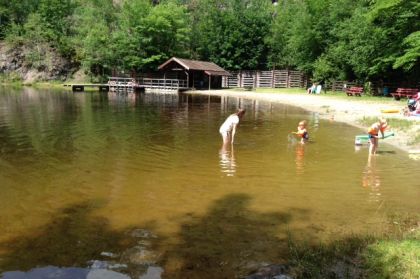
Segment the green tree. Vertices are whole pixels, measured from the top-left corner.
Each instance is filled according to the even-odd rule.
[[[366,14],[369,8],[361,4],[355,3],[353,7],[346,9],[352,12],[349,14],[342,14],[342,20],[335,23],[329,34],[332,41],[328,45],[325,50],[315,61],[313,73],[316,79],[363,79],[369,75],[371,64],[371,59],[375,54],[375,48],[376,42],[381,40],[380,36],[375,32],[374,28],[367,18]]]
[[[195,10],[191,11],[195,20],[194,32],[193,36],[196,40],[195,50],[203,60],[210,60],[228,69],[249,69],[266,68],[267,48],[265,41],[265,37],[269,30],[272,18],[273,9],[270,1],[265,1],[249,0],[245,1],[235,0],[226,0],[222,1],[212,0],[202,0],[198,2]]]
[[[72,44],[75,50],[74,60],[82,65],[82,67],[86,72],[91,73],[95,76],[102,75],[109,75],[111,72],[111,66],[115,60],[114,54],[112,50],[112,38],[113,28],[115,24],[115,11],[116,9],[109,0],[93,0],[76,8],[73,18],[74,23],[72,33],[75,34],[72,38]]]
[[[118,55],[119,59],[116,63],[126,69],[139,71],[150,70],[156,70],[157,66],[172,56],[186,57],[188,55],[189,39],[189,25],[187,12],[185,7],[181,5],[177,5],[171,1],[167,1],[155,6],[151,6],[150,1],[128,1],[123,5],[122,10],[118,18],[118,30],[115,34],[113,48]]]
[[[394,68],[402,68],[406,71],[409,71],[416,66],[418,67],[420,62],[420,31],[412,33],[404,39],[403,44],[403,53],[401,56],[397,57],[393,65]]]
[[[420,30],[420,4],[418,1],[396,0],[385,0],[376,2],[368,16],[370,20],[375,27],[375,31],[380,34],[382,39],[376,46],[376,56],[373,60],[373,64],[371,70],[371,75],[379,75],[397,68],[407,72],[415,68],[419,71],[419,55],[414,54],[418,48],[418,33]]]
[[[7,27],[13,24],[22,25],[25,23],[29,15],[37,10],[40,0],[24,0],[18,1],[4,0],[0,0],[0,38],[2,38],[6,35]]]
[[[42,21],[42,27],[49,30],[47,39],[51,42],[52,46],[56,47],[63,56],[70,57],[74,54],[74,50],[71,45],[70,35],[72,37],[71,29],[72,24],[73,26],[72,18],[74,10],[76,7],[76,3],[72,0],[40,0],[38,11],[41,17]]]

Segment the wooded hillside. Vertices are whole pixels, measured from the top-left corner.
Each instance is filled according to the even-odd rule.
[[[25,48],[23,59],[26,66],[40,71],[51,67],[50,50],[67,60],[69,65],[80,68],[93,77],[106,77],[114,71],[130,73],[156,70],[157,66],[172,56],[212,61],[228,70],[294,69],[303,71],[318,80],[339,79],[358,80],[416,80],[420,75],[420,2],[413,0],[279,0],[276,6],[270,0],[103,0],[34,0],[18,1],[0,0],[0,38],[11,49]]]

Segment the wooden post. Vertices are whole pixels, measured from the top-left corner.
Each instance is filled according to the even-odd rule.
[[[84,86],[82,85],[73,85],[72,87],[72,91],[84,91]]]
[[[187,77],[187,82],[186,87],[189,88],[189,75],[188,71],[185,71],[185,73]]]
[[[209,90],[211,90],[211,75],[209,75]]]
[[[108,92],[109,90],[109,86],[99,86],[99,91],[104,92]]]
[[[257,88],[258,88],[260,84],[260,71],[256,71],[254,82],[255,85],[252,87]]]
[[[272,75],[271,87],[274,88],[275,88],[275,66],[273,66]]]

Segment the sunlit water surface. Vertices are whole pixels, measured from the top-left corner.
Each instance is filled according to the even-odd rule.
[[[297,241],[328,241],[352,234],[380,232],[390,214],[408,214],[420,211],[418,177],[411,175],[418,170],[418,163],[409,159],[407,154],[384,142],[380,142],[379,155],[368,163],[367,148],[354,149],[354,136],[363,132],[346,124],[319,119],[319,115],[292,106],[237,98],[157,94],[78,93],[29,89],[14,90],[2,88],[0,95],[0,278],[143,278],[232,278],[246,274],[263,263],[282,263],[287,261],[287,238],[292,237]],[[240,125],[233,147],[222,151],[218,129],[224,119],[239,107],[247,108],[247,112]],[[290,134],[303,118],[309,121],[310,143],[301,146]]]

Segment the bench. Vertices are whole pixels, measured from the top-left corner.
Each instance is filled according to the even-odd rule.
[[[402,98],[410,98],[417,94],[419,91],[418,89],[414,88],[398,88],[396,91],[396,92],[390,94],[394,97],[395,100],[399,100]]]
[[[363,92],[363,87],[355,87],[354,86],[350,87],[350,88],[346,90],[346,94],[349,96],[357,96],[361,97],[361,96]]]

